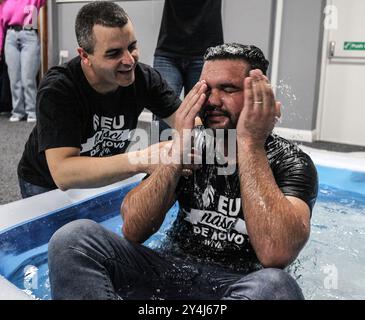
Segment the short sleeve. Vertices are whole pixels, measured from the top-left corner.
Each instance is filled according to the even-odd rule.
[[[277,184],[284,195],[296,197],[304,201],[309,207],[312,212],[312,210],[316,200],[318,191],[318,177],[316,168],[311,158],[297,147],[289,144],[278,152],[273,157],[269,157],[269,161]]]
[[[159,72],[151,67],[142,64],[140,71],[144,79],[146,92],[143,94],[145,107],[149,110],[154,114],[161,118],[166,118],[170,116],[180,107],[181,101],[173,90],[161,76]],[[145,87],[138,84],[137,84],[137,87],[142,88]]]
[[[81,148],[82,117],[80,103],[70,88],[60,81],[58,81],[50,87],[45,87],[39,90],[37,98],[37,107],[39,152],[41,152],[51,148],[64,147],[72,147]]]

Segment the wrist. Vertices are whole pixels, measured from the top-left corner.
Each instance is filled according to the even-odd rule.
[[[147,157],[146,159],[145,153],[141,150],[139,151],[135,151],[124,154],[122,155],[126,155],[128,158],[129,163],[131,166],[131,171],[135,174],[144,173],[148,173],[151,166],[151,162],[150,164]]]
[[[237,149],[240,151],[250,152],[265,151],[264,144],[260,142],[255,141],[250,139],[237,139]]]

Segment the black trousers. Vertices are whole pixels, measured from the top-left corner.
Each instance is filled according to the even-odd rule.
[[[11,96],[10,83],[7,70],[7,66],[4,60],[2,59],[0,63],[0,112],[11,112],[12,108],[12,100]]]

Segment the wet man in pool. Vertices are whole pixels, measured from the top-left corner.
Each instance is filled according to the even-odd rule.
[[[293,144],[271,133],[281,110],[265,75],[269,63],[259,48],[240,44],[224,44],[207,50],[201,79],[187,96],[186,103],[176,112],[177,131],[171,144],[170,154],[174,156],[169,164],[165,161],[147,178],[126,196],[121,207],[124,239],[89,220],[74,221],[61,229],[51,239],[49,253],[51,291],[54,299],[287,299],[303,299],[303,295],[295,280],[282,269],[295,260],[309,237],[311,212],[316,199],[318,186],[316,169],[309,157]],[[194,160],[199,160],[197,150],[192,150],[188,139],[182,139],[183,130],[193,129],[196,114],[201,115],[205,127],[195,129],[195,149],[202,145],[203,157],[214,141],[215,151],[219,149],[218,130],[223,129],[223,152],[215,152],[215,161],[195,166],[182,163],[187,154],[193,154]],[[152,250],[141,244],[158,231],[170,208],[177,199],[181,208],[162,248]],[[232,144],[237,147],[237,154],[224,165],[222,161]],[[233,142],[228,139],[231,129],[235,133]],[[235,170],[227,170],[232,164]],[[190,175],[185,173],[194,168]]]

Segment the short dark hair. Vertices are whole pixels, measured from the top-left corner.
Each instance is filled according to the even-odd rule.
[[[209,47],[206,51],[204,58],[205,61],[213,60],[236,59],[241,59],[247,61],[251,65],[251,69],[259,69],[266,75],[267,70],[269,65],[269,61],[265,57],[261,49],[253,45],[244,45],[237,43],[226,43],[213,47]]]
[[[75,25],[76,36],[78,44],[83,49],[88,53],[92,54],[94,50],[95,42],[95,38],[93,33],[93,29],[94,25],[101,25],[107,27],[122,27],[128,23],[128,16],[124,10],[118,5],[112,2],[100,1],[96,1],[83,6],[80,10],[77,15]]]

